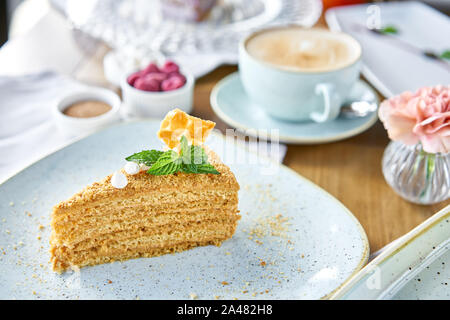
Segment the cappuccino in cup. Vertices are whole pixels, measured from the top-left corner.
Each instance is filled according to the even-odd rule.
[[[249,97],[268,114],[276,118],[293,121],[310,120],[321,122],[333,120],[338,116],[342,103],[359,77],[361,65],[361,47],[357,41],[347,34],[333,32],[323,29],[306,29],[296,26],[276,27],[255,32],[241,42],[240,50],[239,67],[242,83]]]
[[[255,58],[283,69],[294,71],[320,72],[338,69],[347,66],[356,60],[360,53],[358,49],[358,45],[354,43],[353,39],[349,39],[346,35],[339,34],[335,34],[326,30],[314,29],[309,30],[297,28],[287,28],[285,29],[275,29],[259,33],[249,39],[246,44],[246,48],[248,53]]]

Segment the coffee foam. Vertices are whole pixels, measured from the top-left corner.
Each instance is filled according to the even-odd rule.
[[[286,70],[297,71],[330,71],[342,68],[351,64],[361,55],[361,49],[358,43],[350,37],[344,34],[334,33],[326,30],[314,29],[304,29],[296,27],[289,28],[273,29],[257,33],[246,41],[245,46],[248,53],[253,57]]]

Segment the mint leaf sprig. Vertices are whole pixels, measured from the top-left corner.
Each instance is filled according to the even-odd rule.
[[[208,157],[204,149],[199,146],[189,145],[185,136],[182,136],[180,142],[180,153],[170,150],[165,152],[157,150],[145,150],[127,157],[126,160],[140,164],[144,164],[150,168],[146,173],[153,175],[168,175],[180,172],[198,174],[221,174],[208,161]]]
[[[445,51],[441,53],[440,57],[441,59],[445,59],[450,60],[450,50],[445,50]]]
[[[126,158],[127,161],[134,162],[139,164],[143,164],[150,167],[165,153],[163,151],[155,150],[145,150],[138,153],[136,153]]]
[[[379,30],[382,34],[397,34],[399,33],[398,30],[395,26],[391,25],[388,25],[384,27]]]

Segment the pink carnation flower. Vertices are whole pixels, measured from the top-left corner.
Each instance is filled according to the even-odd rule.
[[[416,93],[406,92],[382,102],[379,109],[379,116],[385,127],[388,132],[390,139],[400,141],[406,144],[411,145],[421,142],[424,151],[431,153],[446,153],[450,152],[450,86],[438,86],[434,87],[426,87],[419,89]]]

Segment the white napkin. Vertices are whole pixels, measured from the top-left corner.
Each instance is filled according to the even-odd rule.
[[[179,63],[179,64],[196,78],[202,77],[218,67],[222,65],[231,64],[237,64],[237,55],[231,54],[205,54],[189,55],[177,54],[170,58]]]
[[[0,79],[0,183],[7,179],[8,177],[46,155],[72,142],[74,139],[57,134],[57,129],[52,118],[52,107],[59,98],[76,89],[84,86],[67,77],[51,72],[40,73],[17,77],[1,76]]]

